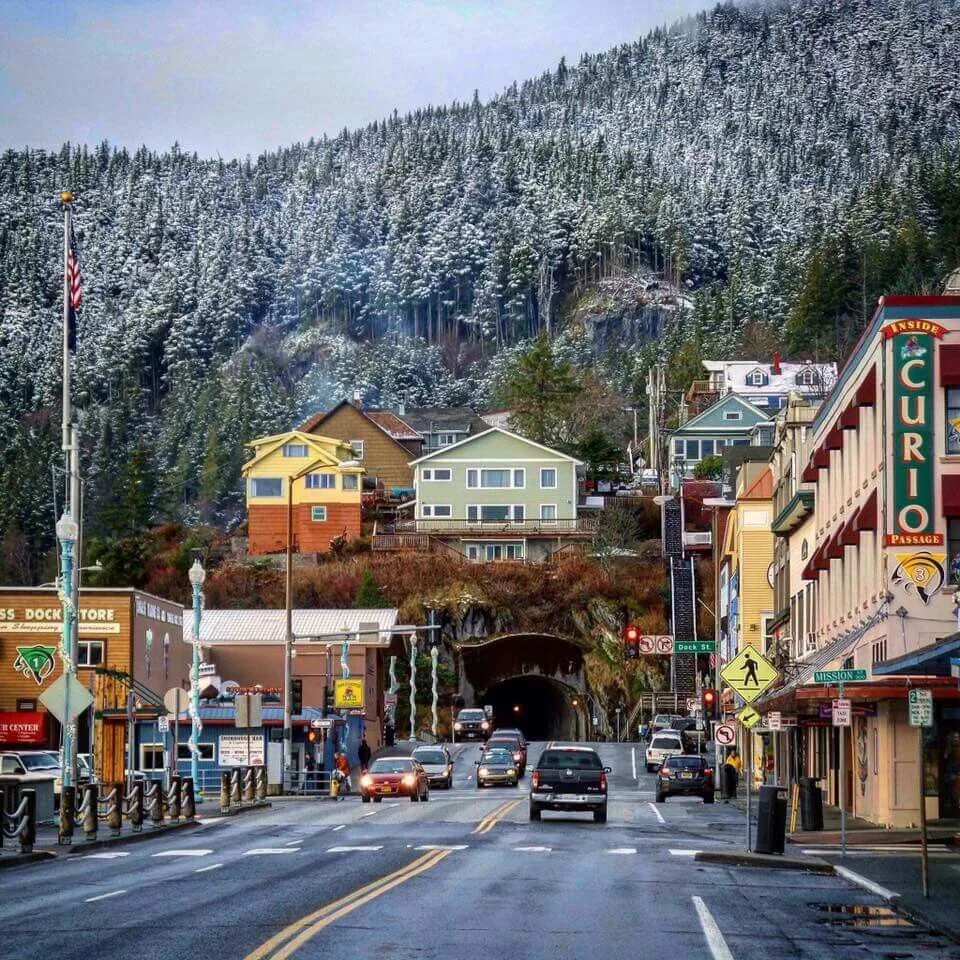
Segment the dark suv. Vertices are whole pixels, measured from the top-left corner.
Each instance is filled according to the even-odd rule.
[[[483,709],[475,708],[460,709],[454,724],[454,736],[462,740],[479,739],[486,740],[490,732],[491,725]]]
[[[704,757],[697,755],[674,755],[665,759],[657,776],[655,802],[662,803],[670,796],[686,795],[701,796],[704,803],[713,803],[715,788],[713,770]]]

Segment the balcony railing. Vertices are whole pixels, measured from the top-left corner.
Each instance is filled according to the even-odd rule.
[[[473,534],[486,536],[497,535],[509,536],[528,535],[560,536],[589,535],[596,529],[597,519],[590,517],[581,517],[575,519],[507,521],[452,519],[422,519],[396,522],[388,532],[396,534],[411,533],[445,535]]]

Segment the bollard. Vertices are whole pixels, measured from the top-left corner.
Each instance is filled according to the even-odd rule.
[[[330,781],[329,796],[335,799],[338,798],[339,792],[339,783],[336,776],[331,775]]]
[[[237,767],[231,771],[231,803],[237,805],[241,803],[241,769]]]
[[[267,784],[266,769],[263,765],[256,768],[256,799],[262,802],[266,800],[267,790]]]
[[[114,836],[119,836],[122,831],[122,825],[124,786],[124,782],[118,782],[113,785],[111,792],[108,797],[108,808],[106,818],[107,824]]]
[[[182,814],[184,819],[189,820],[193,820],[196,814],[194,783],[192,777],[185,777],[182,782]]]
[[[169,816],[172,821],[178,821],[181,816],[181,808],[182,786],[181,775],[172,775],[169,792],[167,797]]]
[[[148,801],[150,808],[151,821],[154,827],[159,827],[163,825],[164,816],[162,786],[160,782],[153,782],[148,789]]]
[[[19,831],[20,848],[22,853],[31,853],[36,837],[36,791],[31,789],[21,791],[21,809],[25,808]]]
[[[91,783],[86,785],[84,791],[84,797],[81,808],[82,814],[82,825],[86,841],[95,841],[97,837],[99,819],[98,815],[99,797],[98,784]]]
[[[65,845],[72,845],[75,823],[76,799],[76,788],[72,786],[61,786],[59,826],[58,831],[58,844]]]
[[[221,778],[220,801],[221,814],[225,814],[229,813],[230,809],[231,781],[231,774],[228,772],[221,772]]]
[[[254,785],[254,770],[251,766],[243,769],[243,801],[246,803],[253,802],[255,798]]]
[[[133,788],[128,798],[128,818],[134,832],[141,832],[144,816],[144,781],[138,780],[133,783]]]

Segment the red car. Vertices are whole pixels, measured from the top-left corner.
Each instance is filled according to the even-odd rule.
[[[399,756],[379,758],[373,761],[366,774],[361,777],[360,785],[362,802],[380,802],[384,796],[409,796],[412,802],[429,801],[429,781],[426,772],[418,762],[410,757]]]

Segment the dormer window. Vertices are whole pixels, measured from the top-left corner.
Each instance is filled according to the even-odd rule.
[[[746,381],[747,385],[757,387],[762,387],[767,385],[769,381],[768,375],[761,369],[756,369],[747,375]]]
[[[816,381],[816,371],[811,367],[806,367],[798,372],[795,379],[798,386],[813,386]]]

